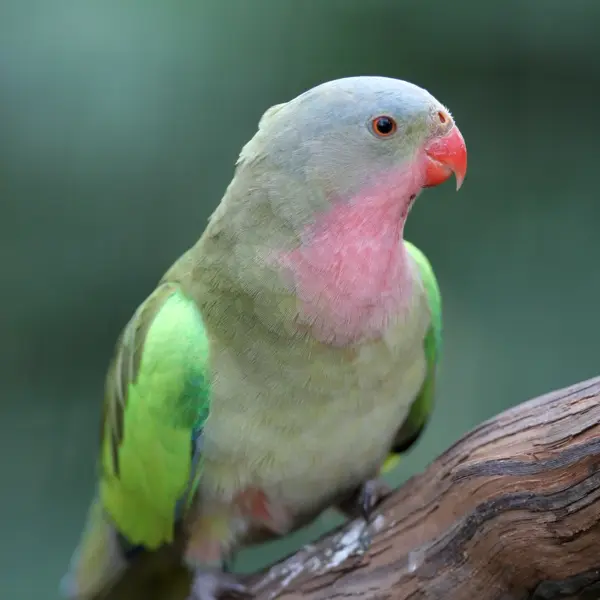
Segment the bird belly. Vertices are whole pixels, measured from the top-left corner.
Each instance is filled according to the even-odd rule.
[[[389,450],[398,429],[405,419],[422,383],[425,363],[417,359],[409,366],[404,368],[401,375],[392,377],[383,384],[369,389],[360,388],[347,391],[325,401],[323,406],[316,408],[313,415],[314,426],[307,425],[306,431],[294,438],[282,439],[276,443],[280,449],[277,469],[264,474],[264,488],[275,497],[279,497],[284,505],[294,512],[323,508],[333,499],[370,478],[375,477]],[[365,402],[365,398],[370,396],[372,402]]]
[[[224,498],[230,498],[247,486],[256,486],[263,490],[269,498],[293,514],[324,510],[336,497],[376,475],[423,382],[426,366],[421,344],[414,344],[401,353],[391,351],[388,342],[381,340],[361,348],[351,362],[320,370],[310,378],[311,385],[295,385],[293,378],[282,377],[281,385],[265,386],[255,389],[246,381],[243,400],[216,402],[206,427],[205,462],[201,486],[217,491]]]

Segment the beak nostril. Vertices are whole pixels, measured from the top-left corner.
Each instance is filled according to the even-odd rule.
[[[445,124],[448,120],[448,119],[447,115],[443,112],[442,111],[438,111],[438,113],[437,113],[439,121],[443,124]]]

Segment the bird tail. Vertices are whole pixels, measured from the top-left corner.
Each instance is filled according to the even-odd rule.
[[[90,508],[84,530],[77,548],[71,560],[68,571],[61,581],[60,586],[61,595],[70,600],[87,600],[92,598],[101,591],[113,584],[128,564],[119,541],[117,532],[106,516],[99,501],[95,499]]]

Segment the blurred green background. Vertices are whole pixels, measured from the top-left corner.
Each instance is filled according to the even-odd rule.
[[[14,600],[57,599],[57,585],[77,540],[92,489],[104,371],[120,328],[172,261],[198,238],[230,178],[240,146],[253,134],[263,110],[327,79],[356,74],[381,74],[408,79],[425,87],[451,108],[469,147],[469,175],[459,195],[450,184],[424,194],[410,217],[407,235],[427,252],[438,274],[445,302],[445,350],[436,415],[422,440],[393,476],[396,483],[417,472],[469,428],[507,407],[544,392],[597,374],[600,238],[597,234],[600,215],[596,177],[599,173],[600,2],[596,0],[508,0],[486,3],[476,0],[450,4],[428,0],[286,0],[122,1],[4,0],[0,5],[0,241],[3,261],[0,325],[1,339],[0,598]],[[334,523],[329,517],[293,539],[241,555],[238,566],[246,570],[271,559]]]

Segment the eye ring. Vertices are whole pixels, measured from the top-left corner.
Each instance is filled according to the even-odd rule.
[[[397,124],[395,120],[391,117],[387,115],[380,115],[371,120],[371,127],[374,134],[378,137],[383,138],[387,138],[392,136],[397,130]]]

